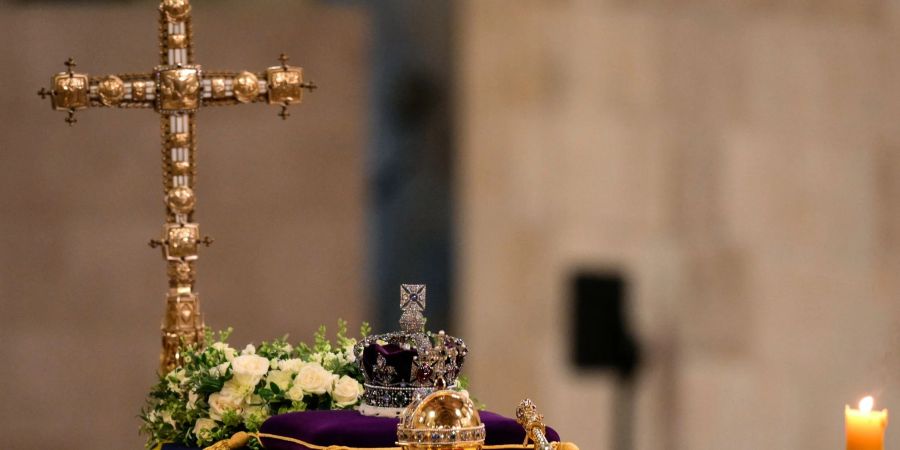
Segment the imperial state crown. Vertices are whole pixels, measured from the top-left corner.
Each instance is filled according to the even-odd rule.
[[[435,334],[425,330],[426,285],[403,284],[401,288],[401,330],[367,337],[356,344],[354,351],[357,362],[364,378],[364,392],[360,412],[367,415],[399,416],[404,408],[418,398],[424,397],[438,389],[454,388],[468,350],[463,340],[446,334],[442,331]]]

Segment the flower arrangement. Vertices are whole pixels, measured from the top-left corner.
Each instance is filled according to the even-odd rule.
[[[339,320],[335,344],[327,339],[324,325],[316,332],[312,346],[301,343],[296,346],[289,344],[286,337],[255,347],[251,344],[238,352],[227,343],[231,330],[217,333],[207,332],[206,341],[209,345],[203,348],[189,347],[183,349],[184,366],[160,376],[159,382],[151,389],[148,401],[141,414],[142,423],[141,432],[148,436],[147,448],[170,442],[202,447],[229,437],[240,431],[255,432],[264,421],[273,414],[316,409],[348,409],[358,405],[363,390],[361,373],[355,362],[353,347],[357,341],[347,337],[346,321]],[[365,322],[359,332],[364,338],[371,330]],[[249,448],[258,448],[258,442],[251,440]]]

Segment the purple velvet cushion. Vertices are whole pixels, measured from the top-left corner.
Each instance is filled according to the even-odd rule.
[[[337,445],[351,447],[396,447],[398,419],[390,418],[364,416],[355,411],[340,410],[338,411],[310,411],[290,413],[271,417],[260,428],[261,433],[288,437],[321,446]],[[521,444],[525,437],[524,429],[514,420],[488,411],[479,411],[480,417],[486,428],[486,445]],[[270,438],[262,437],[262,443],[267,450],[298,450],[308,448],[296,443]],[[547,430],[548,440],[559,441],[559,435],[548,426]]]

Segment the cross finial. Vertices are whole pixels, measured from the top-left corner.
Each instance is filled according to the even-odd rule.
[[[47,96],[52,96],[54,92],[43,87],[36,93],[43,99],[46,99]]]
[[[287,62],[290,58],[284,53],[281,53],[278,59],[281,63],[281,65],[283,69],[287,69]]]
[[[67,68],[67,72],[70,76],[73,75],[73,67],[76,67],[77,65],[74,59],[75,58],[69,57],[64,63],[64,64]]]
[[[400,324],[403,331],[410,333],[423,332],[426,320],[423,314],[426,306],[426,285],[403,284],[401,287],[401,300],[400,305],[402,312],[400,320]]]
[[[311,92],[317,89],[318,87],[316,83],[315,82],[311,80],[312,81],[301,83],[301,87],[306,89],[310,91]]]
[[[288,107],[286,104],[281,106],[281,110],[278,115],[283,119],[281,120],[285,120],[291,115],[288,111]]]
[[[70,109],[69,108],[67,117],[64,119],[66,123],[70,126],[72,126],[78,121],[75,117],[75,111],[74,109]]]

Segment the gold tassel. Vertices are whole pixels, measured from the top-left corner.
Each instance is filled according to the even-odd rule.
[[[219,441],[212,445],[204,448],[204,450],[235,450],[244,447],[249,442],[251,435],[242,431],[234,434],[231,438]]]

